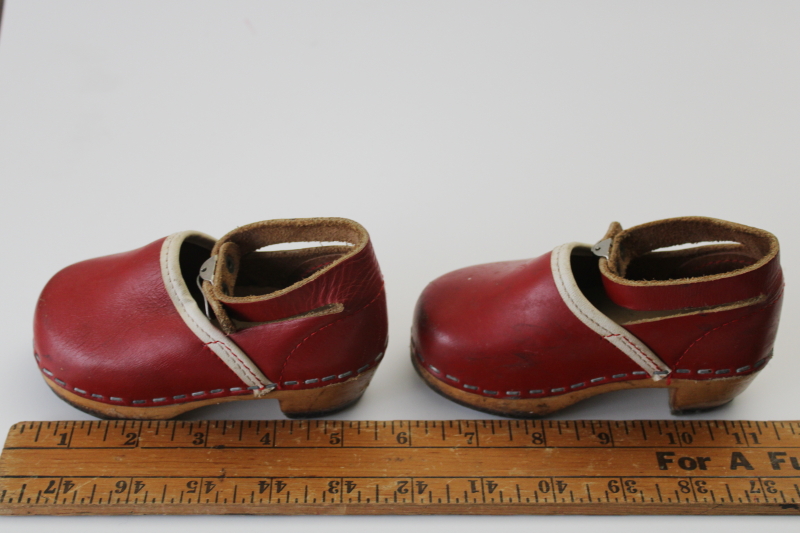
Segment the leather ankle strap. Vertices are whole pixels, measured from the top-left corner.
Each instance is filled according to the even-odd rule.
[[[362,299],[374,297],[383,283],[367,232],[361,225],[351,220],[339,218],[313,218],[309,219],[290,219],[259,222],[238,228],[217,241],[211,253],[216,259],[212,278],[203,282],[203,291],[226,334],[238,330],[234,322],[261,323],[306,315],[318,311],[328,313],[328,305],[344,310],[358,305]],[[309,265],[308,272],[302,272],[298,280],[292,279],[273,289],[262,287],[254,293],[236,289],[242,285],[241,274],[250,261],[250,274],[257,279],[261,274],[256,267],[264,266],[263,270],[268,269],[271,262],[291,263],[301,271]],[[295,242],[344,242],[348,245],[282,252],[255,252],[261,248],[269,245]],[[330,260],[326,262],[320,256],[329,251]]]
[[[783,284],[779,260],[779,244],[774,235],[763,230],[712,218],[700,217],[683,217],[652,222],[624,230],[616,223],[612,225],[606,237],[611,240],[608,257],[600,260],[600,268],[607,294],[617,305],[636,310],[665,310],[716,306],[776,294]],[[631,264],[639,258],[657,262],[661,257],[665,261],[679,253],[658,250],[672,246],[707,242],[716,243],[699,249],[706,252],[734,251],[751,259],[753,263],[722,273],[670,279],[633,279],[629,274]]]

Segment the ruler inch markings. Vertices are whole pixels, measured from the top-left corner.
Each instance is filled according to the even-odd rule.
[[[446,421],[175,421],[21,422],[11,427],[0,462],[0,514],[555,514],[800,514],[800,434],[797,421],[546,421],[468,420]]]

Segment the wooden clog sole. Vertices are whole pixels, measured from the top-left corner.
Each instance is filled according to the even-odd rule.
[[[437,378],[421,365],[412,348],[411,358],[415,370],[431,388],[443,396],[462,405],[495,415],[518,418],[534,418],[546,416],[590,397],[612,391],[643,388],[668,388],[670,408],[673,414],[685,414],[706,410],[726,404],[745,389],[758,373],[753,373],[743,376],[705,380],[666,379],[659,381],[647,379],[624,381],[595,386],[551,397],[508,399],[492,398],[468,392],[443,382]]]
[[[306,418],[323,416],[346,408],[359,400],[374,374],[376,368],[372,368],[346,381],[312,389],[298,390],[277,390],[258,398],[248,395],[214,398],[164,406],[138,407],[107,404],[78,395],[65,389],[45,376],[45,380],[56,395],[73,406],[91,415],[106,419],[146,419],[159,420],[170,419],[187,412],[201,407],[236,401],[277,399],[280,403],[280,408],[285,415],[291,418]]]

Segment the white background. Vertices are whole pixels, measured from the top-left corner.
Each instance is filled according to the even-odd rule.
[[[336,419],[444,419],[489,417],[441,399],[418,379],[409,362],[407,347],[414,301],[427,282],[450,270],[475,263],[537,256],[566,241],[596,242],[613,219],[627,226],[672,216],[707,215],[763,228],[778,234],[788,286],[774,360],[733,404],[697,418],[800,419],[799,301],[795,283],[800,278],[799,177],[800,171],[800,2],[455,2],[55,1],[7,0],[0,33],[0,217],[3,247],[0,257],[0,406],[0,433],[19,420],[89,419],[55,397],[41,380],[31,353],[32,314],[39,291],[57,270],[78,260],[135,248],[178,230],[194,229],[220,236],[238,225],[271,218],[345,216],[363,223],[370,232],[386,279],[391,339],[387,355],[363,401]],[[232,531],[241,529],[308,531],[592,531],[700,529],[798,531],[798,518],[670,517],[522,517],[164,517],[0,518],[2,531]],[[664,390],[615,392],[562,411],[556,418],[617,419],[670,418]],[[268,400],[201,409],[192,418],[282,418],[276,402]]]

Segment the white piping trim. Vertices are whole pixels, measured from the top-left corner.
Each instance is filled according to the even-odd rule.
[[[166,238],[162,246],[160,258],[162,277],[166,289],[181,317],[192,332],[230,368],[244,383],[253,388],[255,396],[262,396],[276,387],[238,346],[235,342],[214,326],[198,306],[187,287],[180,269],[179,255],[182,244],[188,238],[193,237],[213,243],[214,239],[202,233],[187,231],[173,234]]]
[[[640,340],[622,327],[600,312],[583,294],[578,287],[571,269],[571,259],[572,251],[577,247],[591,247],[578,243],[568,243],[555,248],[551,255],[551,267],[556,286],[564,302],[577,318],[587,326],[619,349],[646,371],[654,381],[661,380],[671,372],[670,368]]]

